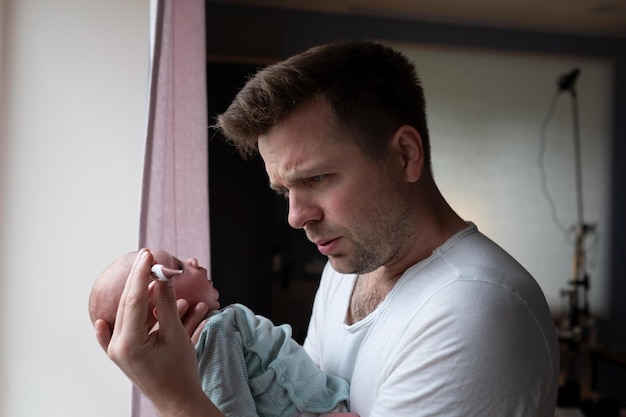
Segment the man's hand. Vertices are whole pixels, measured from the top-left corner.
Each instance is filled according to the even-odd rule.
[[[195,334],[198,325],[206,313],[206,306],[194,306],[185,319],[185,324],[180,320],[181,311],[175,297],[173,285],[169,282],[160,282],[154,285],[152,297],[158,314],[158,328],[150,327],[145,320],[150,308],[148,289],[150,268],[154,261],[152,256],[148,250],[142,249],[130,273],[120,300],[114,329],[112,334],[97,320],[96,331],[99,344],[107,347],[107,354],[142,392],[148,397],[163,416],[179,416],[194,415],[217,416],[222,415],[203,392],[199,381],[196,354],[189,334]],[[182,310],[186,311],[188,307],[183,301]]]

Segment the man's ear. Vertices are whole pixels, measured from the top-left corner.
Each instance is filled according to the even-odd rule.
[[[392,151],[398,156],[405,174],[406,180],[411,183],[416,182],[420,179],[424,168],[424,156],[421,136],[415,128],[409,125],[402,125],[396,132],[391,142]]]

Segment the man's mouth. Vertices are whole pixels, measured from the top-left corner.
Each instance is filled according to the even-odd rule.
[[[321,254],[327,255],[331,254],[336,248],[338,246],[339,238],[328,239],[321,239],[317,240],[314,242],[316,245]]]

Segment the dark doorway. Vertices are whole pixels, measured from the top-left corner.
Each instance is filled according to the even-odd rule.
[[[272,193],[267,184],[267,179],[261,159],[243,160],[232,146],[228,145],[220,135],[211,130],[209,134],[209,185],[211,252],[211,272],[216,286],[220,292],[221,305],[227,305],[235,302],[244,304],[259,314],[266,315],[270,314],[270,292],[274,233],[275,225]],[[213,123],[216,115],[224,111],[228,106],[248,75],[256,70],[257,66],[251,65],[207,62],[207,79],[209,123]]]
[[[269,189],[267,176],[260,156],[244,161],[236,152],[217,132],[211,130],[209,146],[209,188],[211,240],[211,273],[219,291],[222,306],[237,302],[247,305],[257,313],[267,316],[277,324],[287,323],[292,326],[295,339],[300,342],[304,339],[313,299],[326,258],[307,240],[302,230],[294,230],[287,225],[287,201]],[[208,110],[210,123],[214,122],[216,115],[224,111],[250,75],[258,69],[259,65],[208,61],[207,66]]]

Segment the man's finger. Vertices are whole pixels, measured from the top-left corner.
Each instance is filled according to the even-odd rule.
[[[148,310],[148,287],[150,270],[153,260],[151,253],[146,249],[141,249],[130,272],[120,299],[116,319],[116,324],[113,331],[113,338],[123,330],[127,335],[131,334],[133,335],[146,334],[145,327]]]
[[[201,334],[204,328],[204,327],[208,320],[207,319],[203,320],[202,320],[192,333],[191,338],[193,345],[196,345],[198,342]]]
[[[172,337],[179,337],[177,333],[184,331],[179,314],[174,288],[174,287],[171,281],[166,281],[164,282],[157,282],[154,288],[153,299],[157,311],[159,326],[159,330],[160,334],[167,338]]]
[[[181,319],[186,315],[189,309],[189,303],[187,300],[183,299],[178,299],[177,302],[177,307],[179,315]]]
[[[208,305],[203,302],[199,302],[190,310],[184,318],[183,321],[184,326],[187,333],[190,337],[194,334],[199,325],[206,317],[208,313]]]

